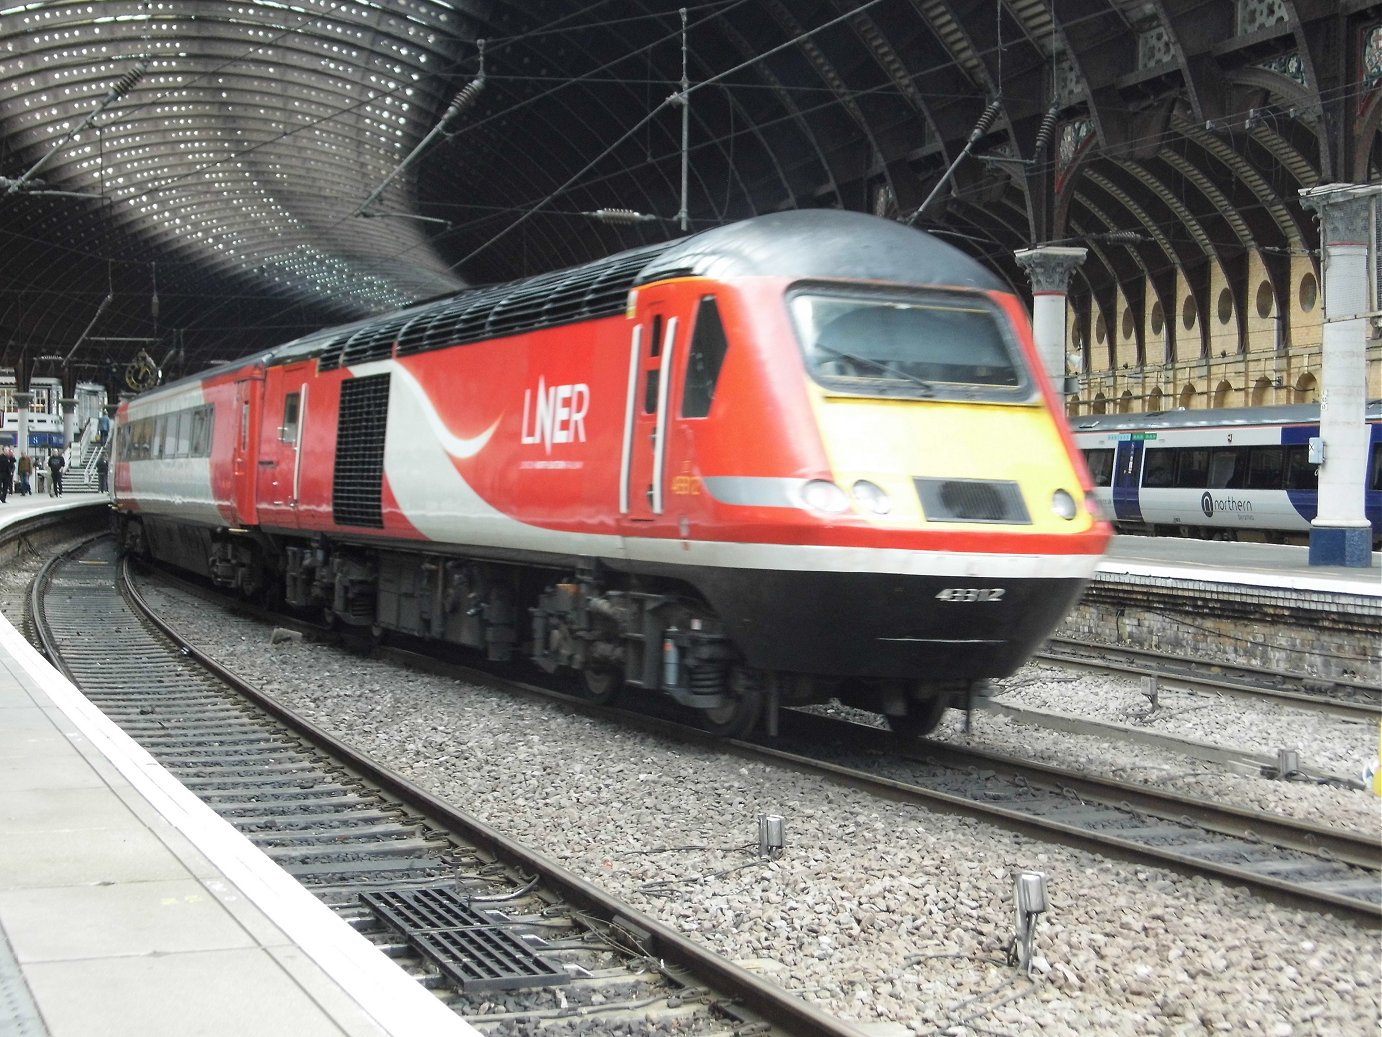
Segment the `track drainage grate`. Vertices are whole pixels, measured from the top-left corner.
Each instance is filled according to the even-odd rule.
[[[441,971],[466,991],[498,990],[552,985],[566,981],[568,974],[538,957],[508,929],[474,909],[451,889],[426,888],[359,893],[360,900],[383,922],[401,934],[419,952],[437,964]]]

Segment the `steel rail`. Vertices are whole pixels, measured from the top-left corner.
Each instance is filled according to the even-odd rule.
[[[1183,657],[1167,656],[1141,649],[1097,644],[1053,637],[1045,649],[1033,656],[1034,660],[1063,667],[1140,676],[1155,677],[1161,685],[1259,699],[1276,699],[1284,705],[1356,719],[1382,720],[1382,702],[1348,702],[1322,695],[1271,687],[1246,680],[1233,680],[1223,675],[1197,674],[1167,667],[1180,666],[1203,670],[1219,665]],[[1284,677],[1303,682],[1310,679],[1267,669],[1232,664],[1222,668],[1274,677]],[[1382,691],[1377,686],[1329,680],[1329,684],[1351,691],[1380,695]],[[1088,658],[1060,650],[1050,650],[1054,644],[1103,654],[1101,658]],[[1121,662],[1110,656],[1149,659],[1152,663]]]
[[[817,714],[793,712],[791,735],[811,744],[809,752],[751,741],[735,742],[738,749],[810,770],[824,770],[851,784],[885,793],[995,817],[1035,832],[1059,833],[1079,845],[1116,849],[1144,861],[1149,858],[1214,877],[1244,883],[1262,890],[1337,908],[1374,925],[1382,925],[1382,904],[1228,863],[1149,844],[1119,835],[1117,829],[1100,829],[1076,825],[980,798],[947,792],[821,759],[814,747],[841,743],[875,757],[892,737],[886,730]],[[1034,788],[1046,788],[1077,803],[1163,819],[1172,824],[1190,824],[1210,833],[1264,847],[1273,846],[1372,873],[1375,886],[1382,869],[1382,842],[1372,838],[1156,790],[978,750],[951,747],[939,742],[920,742],[911,751],[913,760],[959,771],[974,771],[981,767],[1005,771]]]
[[[466,676],[527,695],[559,700],[569,708],[601,715],[657,733],[718,747],[750,757],[769,758],[808,772],[824,773],[846,783],[894,798],[898,796],[947,809],[986,815],[1029,831],[1086,848],[1111,849],[1139,860],[1151,859],[1182,870],[1247,884],[1261,891],[1340,910],[1374,924],[1382,923],[1382,905],[1239,867],[1036,816],[1016,809],[931,789],[820,759],[817,747],[852,741],[870,753],[899,755],[899,744],[886,729],[794,710],[783,711],[784,727],[780,744],[718,740],[693,725],[620,708],[601,707],[553,689],[500,676],[475,667],[443,662],[393,647],[383,653],[437,673]],[[1374,872],[1382,871],[1382,844],[1342,832],[1234,807],[1217,806],[1189,797],[975,750],[954,750],[939,742],[919,742],[914,749],[957,771],[985,767],[1025,773],[1027,782],[1052,788],[1073,799],[1165,819],[1172,823],[1197,825],[1207,833],[1260,845],[1270,845]],[[811,752],[796,752],[782,747],[793,733],[806,729]]]
[[[862,1037],[860,1029],[815,1008],[776,985],[763,980],[650,917],[638,912],[539,852],[514,841],[492,827],[404,779],[266,695],[197,648],[173,626],[150,608],[123,568],[124,592],[155,626],[203,668],[250,698],[254,703],[307,740],[332,755],[400,801],[444,827],[462,833],[466,841],[500,859],[542,875],[544,881],[579,910],[630,933],[653,959],[669,962],[708,983],[712,989],[793,1037]]]

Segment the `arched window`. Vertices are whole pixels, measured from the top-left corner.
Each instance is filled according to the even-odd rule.
[[[1158,412],[1164,409],[1164,404],[1163,399],[1164,395],[1162,389],[1158,386],[1152,389],[1148,397],[1147,408],[1147,412]]]
[[[1257,378],[1253,386],[1251,398],[1251,404],[1254,406],[1261,406],[1271,402],[1270,397],[1272,386],[1272,382],[1264,376]]]
[[[1193,409],[1195,398],[1198,392],[1192,382],[1183,387],[1179,395],[1179,405],[1181,409]]]
[[[1223,408],[1230,405],[1230,397],[1233,390],[1231,384],[1226,380],[1219,382],[1215,389],[1213,406],[1216,408]]]
[[[1117,412],[1121,414],[1130,413],[1132,410],[1133,396],[1130,390],[1124,390],[1119,399]]]
[[[1293,403],[1304,404],[1318,402],[1318,386],[1316,378],[1313,374],[1306,373],[1301,375],[1297,381],[1293,393]]]

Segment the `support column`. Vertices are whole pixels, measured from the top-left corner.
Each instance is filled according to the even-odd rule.
[[[77,402],[76,398],[70,397],[64,397],[59,400],[63,417],[63,449],[73,445],[74,418]]]
[[[1303,205],[1317,213],[1321,224],[1323,300],[1320,437],[1324,457],[1318,471],[1318,511],[1310,529],[1309,564],[1365,568],[1371,565],[1371,527],[1364,510],[1364,484],[1367,460],[1366,387],[1367,272],[1373,203],[1382,195],[1382,185],[1333,184],[1300,191]]]
[[[30,452],[29,441],[29,429],[28,425],[30,409],[33,401],[33,394],[29,392],[16,392],[14,396],[17,410],[17,454],[22,456]]]
[[[1026,270],[1033,288],[1033,329],[1036,346],[1058,398],[1065,400],[1067,294],[1070,278],[1086,257],[1088,249],[1073,247],[1039,246],[1031,249],[1019,250],[1014,253],[1016,261]]]

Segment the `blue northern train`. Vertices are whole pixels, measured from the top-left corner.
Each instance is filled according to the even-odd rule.
[[[1288,542],[1304,541],[1317,511],[1317,465],[1310,460],[1309,441],[1319,435],[1319,407],[1313,404],[1232,409],[1090,416],[1072,419],[1072,430],[1090,468],[1098,501],[1120,532]],[[1372,525],[1374,546],[1382,546],[1382,402],[1374,401],[1367,407],[1368,445],[1364,470],[1365,514]]]

